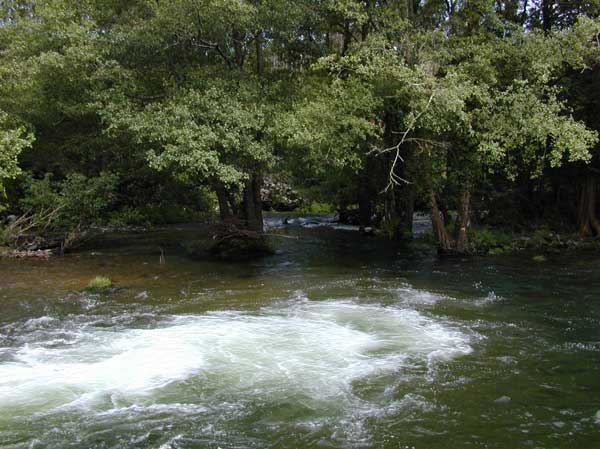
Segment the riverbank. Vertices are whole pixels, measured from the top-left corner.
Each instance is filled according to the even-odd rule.
[[[109,227],[99,228],[92,228],[85,232],[78,241],[66,250],[62,245],[46,248],[43,243],[45,239],[40,236],[35,239],[36,243],[20,245],[16,247],[0,246],[0,257],[15,258],[47,259],[54,255],[63,255],[67,252],[75,252],[89,250],[97,250],[124,245],[138,244],[157,248],[162,252],[175,246],[185,249],[190,256],[196,259],[211,258],[225,260],[237,260],[248,259],[272,253],[264,235],[242,229],[233,224],[218,223],[188,223],[175,225],[154,227],[125,227],[113,228]]]
[[[543,226],[529,232],[518,233],[488,228],[475,228],[471,230],[470,237],[475,254],[492,256],[514,254],[535,253],[541,258],[545,254],[552,254],[579,251],[600,251],[600,239],[593,237],[584,237],[571,233],[558,233]]]
[[[289,213],[270,213],[265,216],[265,236],[217,223],[196,223],[151,227],[116,227],[94,228],[70,251],[97,250],[135,243],[156,248],[160,251],[182,249],[193,259],[247,260],[271,254],[276,248],[270,243],[280,230],[297,228],[312,229],[325,228],[357,234],[362,231],[359,226],[340,222],[334,214],[301,214]],[[544,227],[527,232],[516,233],[499,229],[473,227],[469,232],[471,253],[461,256],[492,256],[524,254],[538,262],[543,261],[546,255],[582,251],[600,251],[600,239],[589,237],[583,238],[575,234],[558,233]],[[361,236],[389,242],[394,245],[419,247],[426,253],[435,251],[437,242],[432,230],[430,218],[424,214],[415,214],[413,225],[413,240],[409,242],[392,242],[378,228],[368,228],[366,233],[362,232]],[[17,249],[0,246],[0,257],[46,259],[60,253],[60,248],[47,249],[38,247]]]

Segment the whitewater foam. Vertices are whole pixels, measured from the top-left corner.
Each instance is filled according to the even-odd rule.
[[[301,300],[290,304],[265,308],[254,314],[229,311],[170,317],[149,329],[116,329],[87,326],[78,317],[54,330],[59,335],[67,327],[86,326],[76,343],[47,345],[54,336],[49,332],[46,341],[31,341],[14,350],[9,361],[0,362],[0,416],[76,408],[98,413],[121,410],[135,411],[137,407],[157,406],[162,401],[169,402],[169,388],[182,389],[195,411],[220,404],[244,401],[302,401],[310,408],[355,409],[357,398],[353,391],[353,382],[369,377],[401,371],[403,367],[419,364],[430,369],[435,361],[470,352],[468,336],[446,324],[438,322],[413,310],[341,301],[313,302]],[[35,323],[47,326],[58,321],[42,319]]]

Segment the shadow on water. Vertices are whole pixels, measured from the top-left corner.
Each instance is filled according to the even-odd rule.
[[[190,261],[177,243],[203,232],[203,227],[186,226],[111,238],[101,245],[47,261],[0,259],[0,448],[137,448],[282,447],[451,448],[593,448],[600,426],[600,254],[567,254],[551,256],[543,263],[534,263],[529,255],[439,260],[429,246],[416,243],[406,246],[367,236],[319,217],[297,217],[286,225],[280,217],[269,222],[275,255],[244,263]],[[109,276],[119,288],[95,293],[83,290],[95,275]]]

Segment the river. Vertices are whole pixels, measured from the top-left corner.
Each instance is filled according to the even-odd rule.
[[[121,238],[106,246],[44,261],[0,259],[0,448],[182,448],[406,448],[427,449],[503,448],[588,449],[600,447],[600,255],[577,253],[549,256],[545,263],[532,262],[531,255],[439,260],[427,246],[403,247],[344,228],[330,227],[327,220],[294,220],[289,226],[271,219],[275,255],[247,263],[197,262],[188,259],[171,243],[194,234],[189,227]],[[99,274],[111,277],[118,287],[98,294],[83,290],[89,280]]]

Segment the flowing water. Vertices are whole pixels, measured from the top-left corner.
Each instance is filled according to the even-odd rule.
[[[190,261],[172,243],[195,233],[191,228],[127,237],[104,247],[46,261],[0,260],[0,448],[414,448],[418,449],[513,448],[600,448],[600,254],[559,255],[543,263],[532,263],[531,256],[438,260],[429,249],[417,246],[404,248],[345,229],[334,229],[322,220],[297,220],[272,232],[277,254],[254,262],[234,264]],[[97,274],[110,276],[119,287],[98,293],[83,291],[88,281]]]

